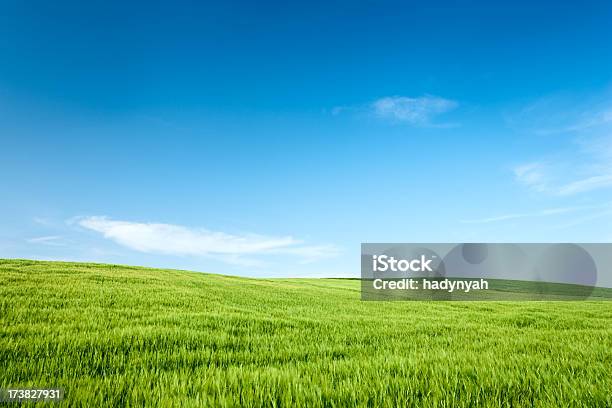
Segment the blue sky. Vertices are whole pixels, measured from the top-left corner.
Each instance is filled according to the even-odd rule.
[[[32,2],[4,1],[0,6],[0,185],[0,257],[77,260],[183,268],[211,272],[257,276],[358,276],[360,242],[608,242],[612,240],[612,9],[610,2],[586,2],[576,6],[554,2],[514,2],[502,5],[485,2],[305,2],[301,4],[266,2]]]

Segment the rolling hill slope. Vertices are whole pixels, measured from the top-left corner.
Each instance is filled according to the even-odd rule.
[[[109,265],[0,259],[0,387],[61,387],[66,391],[63,405],[92,406],[140,405],[193,406],[331,406],[362,405],[403,406],[416,404],[454,407],[469,406],[612,406],[612,302],[361,302],[359,280],[329,279],[251,279],[190,272]]]

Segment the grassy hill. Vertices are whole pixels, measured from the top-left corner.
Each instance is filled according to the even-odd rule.
[[[192,406],[347,406],[351,405],[390,406],[430,405],[450,407],[481,406],[612,406],[612,302],[360,302],[360,281],[337,279],[252,279],[179,271],[96,264],[0,260],[0,387],[57,386],[65,388],[64,405],[93,406],[141,405]]]

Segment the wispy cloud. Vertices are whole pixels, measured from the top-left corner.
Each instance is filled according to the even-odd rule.
[[[527,163],[516,166],[513,170],[516,180],[522,184],[537,191],[546,191],[548,187],[548,179],[546,165],[539,162],[530,162],[532,163]]]
[[[76,223],[82,227],[100,233],[105,237],[127,248],[141,252],[182,256],[207,256],[216,258],[229,263],[248,265],[256,265],[260,262],[252,257],[268,255],[286,255],[299,257],[303,262],[307,262],[334,256],[338,253],[338,249],[332,245],[306,245],[301,241],[289,236],[274,237],[256,234],[231,234],[203,229],[163,223],[146,223],[116,220],[101,216],[90,216],[76,219]]]
[[[569,153],[556,155],[555,160],[546,158],[541,161],[529,162],[518,165],[513,170],[516,181],[534,191],[559,196],[569,196],[608,188],[612,188],[612,135],[601,138],[574,142],[574,149]],[[609,143],[611,147],[602,147]]]
[[[582,104],[579,110],[566,102],[562,104],[557,100],[553,103],[546,99],[542,102],[535,103],[520,116],[528,123],[536,123],[532,133],[558,139],[553,142],[557,149],[548,155],[519,165],[513,169],[516,181],[534,191],[560,196],[566,196],[612,188],[612,106],[607,98],[605,102],[598,100],[589,106]]]
[[[395,95],[379,98],[365,105],[341,106],[337,106],[331,109],[331,114],[335,116],[346,113],[354,113],[371,115],[380,120],[391,122],[423,127],[454,127],[458,124],[450,123],[442,123],[435,120],[438,116],[451,111],[458,107],[458,103],[455,101],[435,96],[427,95],[419,97],[412,97]]]
[[[599,189],[612,187],[612,168],[609,173],[598,175],[592,176],[574,181],[566,184],[559,187],[558,193],[561,195],[570,195]]]
[[[546,209],[534,212],[514,213],[499,215],[491,217],[461,221],[462,223],[473,224],[479,224],[499,222],[508,221],[526,218],[532,218],[552,216],[557,215],[574,212],[591,210],[603,207],[600,205],[589,205],[585,206],[563,207]]]
[[[422,97],[416,97],[394,96],[380,98],[372,103],[371,107],[376,116],[380,118],[415,125],[431,125],[434,117],[452,110],[458,106],[457,102],[447,99],[439,97],[426,95]]]
[[[50,220],[46,218],[40,217],[34,217],[32,218],[32,222],[34,222],[36,224],[47,227],[53,225],[53,222]]]
[[[26,240],[28,242],[34,244],[38,244],[54,246],[65,246],[66,244],[63,237],[61,236],[53,235],[55,236],[44,236],[31,238]]]
[[[597,127],[609,124],[612,124],[612,109],[604,108],[605,110],[591,113],[583,113],[581,118],[578,119],[573,123],[561,127],[545,128],[537,129],[536,133],[544,135],[552,134],[581,132]]]
[[[561,92],[541,97],[527,104],[512,112],[505,112],[504,116],[507,124],[513,129],[538,135],[550,135],[572,133],[588,131],[603,126],[612,124],[612,107],[609,102],[612,95],[612,87],[596,94],[583,94],[579,95]]]

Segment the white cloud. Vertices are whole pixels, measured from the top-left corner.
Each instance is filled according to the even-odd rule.
[[[612,137],[605,137],[577,143],[570,154],[558,155],[555,160],[547,160],[547,162],[532,162],[519,165],[513,169],[516,181],[534,191],[559,196],[569,196],[612,187],[612,150],[605,144],[612,142]]]
[[[574,123],[572,123],[564,127],[548,129],[546,128],[536,130],[537,134],[545,135],[561,133],[573,133],[586,131],[594,128],[612,123],[612,110],[605,110],[600,112],[596,112],[593,114],[582,114],[583,118],[581,118]]]
[[[41,237],[36,237],[28,239],[27,238],[27,242],[34,244],[40,244],[54,246],[62,246],[66,245],[62,236],[43,236]]]
[[[610,173],[592,176],[574,181],[561,186],[557,192],[561,195],[569,195],[605,188],[612,187],[612,170]]]
[[[402,96],[392,96],[379,99],[371,104],[372,109],[376,116],[386,119],[417,125],[431,125],[432,119],[436,116],[456,108],[458,104],[454,101],[434,96],[426,96],[413,98]]]
[[[522,184],[537,191],[545,191],[547,187],[546,165],[539,162],[533,162],[520,165],[514,168],[513,170],[516,180]]]
[[[265,255],[290,255],[300,257],[302,261],[307,262],[333,256],[338,253],[338,249],[332,245],[324,245],[310,246],[289,236],[279,237],[274,237],[255,234],[243,234],[237,235],[200,229],[190,228],[178,225],[158,223],[144,223],[116,220],[99,216],[76,218],[77,223],[82,227],[100,233],[106,238],[114,241],[123,246],[140,252],[184,256],[210,256],[231,263],[252,266],[260,264],[258,260],[251,257]]]
[[[547,209],[526,213],[517,213],[507,214],[485,218],[461,221],[462,223],[475,224],[489,223],[507,221],[525,218],[542,217],[551,216],[573,212],[591,210],[603,207],[600,205],[590,205],[586,206],[564,207]]]
[[[35,217],[31,220],[35,223],[42,226],[48,227],[53,225],[53,222],[46,218],[40,217]]]
[[[612,106],[609,101],[612,93],[608,92],[594,98],[577,98],[567,97],[543,98],[523,110],[512,124],[525,123],[537,137],[556,138],[550,141],[557,149],[545,157],[520,165],[514,169],[516,181],[535,191],[560,196],[566,196],[612,188]]]

